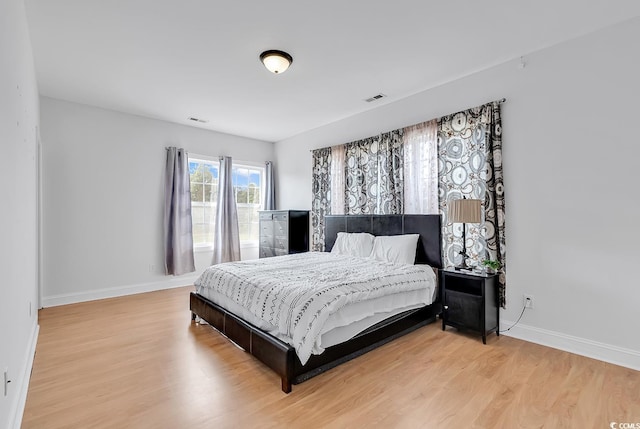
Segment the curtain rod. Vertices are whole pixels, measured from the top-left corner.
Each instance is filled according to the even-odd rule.
[[[503,103],[507,101],[507,99],[503,97],[503,98],[494,101],[494,102]],[[325,147],[314,149],[310,149],[309,152],[313,152],[320,149],[325,149],[333,146],[327,146],[329,147]],[[489,103],[483,103],[481,106],[492,102],[487,102]],[[434,119],[429,119],[431,120],[438,119],[440,118],[432,118]],[[340,146],[340,144],[336,145],[332,145],[335,146]],[[381,134],[383,133],[378,133],[378,135]],[[408,128],[406,127],[401,127],[404,128]],[[429,121],[425,121],[423,122],[427,122]],[[418,124],[413,124],[416,125]],[[374,136],[369,136],[372,137]]]

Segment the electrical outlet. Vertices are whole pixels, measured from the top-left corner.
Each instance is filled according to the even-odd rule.
[[[533,295],[525,294],[523,296],[524,303],[524,307],[533,309],[534,307],[534,297]]]
[[[149,264],[149,271],[150,273],[154,273],[156,270],[156,265],[154,264]]]

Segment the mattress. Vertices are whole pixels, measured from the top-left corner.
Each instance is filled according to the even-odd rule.
[[[198,293],[264,331],[293,346],[302,364],[306,363],[311,354],[320,354],[327,348],[345,341],[382,320],[411,309],[419,308],[432,303],[436,296],[436,278],[432,268],[425,265],[403,265],[377,261],[370,259],[319,252],[309,252],[300,254],[221,264],[210,267],[194,282]]]

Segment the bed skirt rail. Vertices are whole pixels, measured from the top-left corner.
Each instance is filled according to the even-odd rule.
[[[193,317],[198,316],[204,319],[213,327],[276,372],[281,378],[283,392],[290,393],[292,389],[292,384],[297,384],[376,348],[427,324],[434,322],[441,309],[440,302],[418,309],[409,311],[387,323],[383,323],[346,342],[328,348],[320,355],[313,355],[304,366],[300,362],[293,347],[250,324],[204,297],[192,292],[190,296],[190,307]]]
[[[287,393],[291,392],[291,386],[293,379],[294,362],[297,358],[293,347],[262,331],[202,296],[192,292],[190,296],[190,308],[193,314],[197,315],[208,322],[211,326],[222,333],[235,343],[269,367],[281,377],[283,392]]]
[[[421,327],[434,322],[441,309],[440,303],[436,303],[416,310],[410,310],[394,318],[393,322],[381,323],[367,330],[348,341],[328,348],[321,355],[312,355],[306,364],[302,366],[296,354],[294,361],[293,378],[293,384],[298,384],[321,373],[364,354],[413,331]]]

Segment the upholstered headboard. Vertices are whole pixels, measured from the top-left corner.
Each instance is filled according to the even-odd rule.
[[[325,251],[330,251],[334,245],[338,232],[349,232],[353,233],[366,232],[377,236],[384,235],[419,234],[418,247],[416,254],[416,263],[429,265],[435,268],[442,268],[441,245],[441,220],[440,215],[330,215],[325,217]]]

